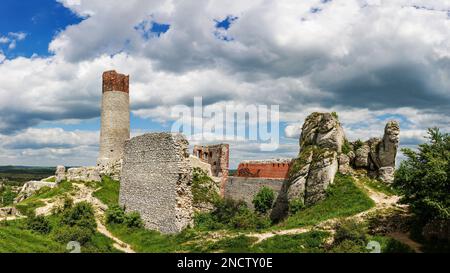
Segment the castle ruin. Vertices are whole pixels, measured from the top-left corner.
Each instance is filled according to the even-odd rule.
[[[205,146],[195,145],[193,151],[193,155],[197,157],[204,162],[210,164],[212,176],[220,178],[220,183],[221,195],[224,196],[224,189],[228,179],[229,173],[229,144],[219,144],[215,145],[211,145]]]
[[[101,116],[100,147],[100,151],[97,161],[97,165],[103,174],[119,177],[121,161],[123,157],[125,141],[129,139],[130,135],[129,82],[129,76],[117,73],[116,71],[107,71],[103,73]]]

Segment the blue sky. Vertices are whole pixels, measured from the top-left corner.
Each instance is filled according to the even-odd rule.
[[[266,1],[236,2],[231,6],[227,0],[215,0],[174,2],[167,0],[108,1],[104,0],[57,0],[24,1],[3,0],[0,11],[0,164],[41,165],[93,165],[97,155],[102,71],[113,69],[130,75],[131,125],[133,135],[145,132],[169,130],[174,120],[170,113],[175,105],[192,106],[194,97],[203,97],[204,107],[260,105],[280,105],[280,126],[281,146],[276,152],[261,152],[255,143],[231,141],[232,166],[245,159],[258,159],[295,156],[298,151],[298,138],[303,121],[312,111],[338,112],[348,138],[352,140],[381,136],[386,120],[395,119],[401,122],[401,147],[413,147],[422,141],[428,127],[439,126],[445,131],[450,129],[450,39],[450,4],[446,1],[411,0],[387,1],[360,0]]]
[[[35,54],[42,56],[49,55],[48,46],[51,41],[58,32],[63,30],[69,25],[78,24],[82,19],[75,14],[70,10],[53,0],[41,0],[37,1],[29,0],[22,1],[8,0],[2,0],[0,12],[0,36],[7,37],[9,32],[19,33],[24,32],[27,36],[25,40],[18,42],[15,50],[8,50],[8,45],[2,45],[2,50],[8,58],[14,58],[20,56],[29,57]]]

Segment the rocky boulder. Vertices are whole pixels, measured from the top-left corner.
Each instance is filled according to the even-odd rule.
[[[18,203],[28,198],[36,192],[41,189],[45,187],[53,188],[57,186],[57,183],[52,182],[38,181],[29,181],[24,184],[15,200],[15,203]]]
[[[80,168],[72,168],[68,169],[66,177],[67,181],[82,182],[101,182],[101,178],[97,167],[82,167]]]
[[[389,121],[385,127],[383,138],[378,138],[374,137],[364,142],[360,141],[356,141],[351,144],[352,150],[348,153],[349,157],[354,152],[355,157],[351,166],[358,169],[366,169],[369,175],[382,181],[389,184],[393,182],[394,179],[396,156],[399,144],[400,127],[398,121]],[[351,158],[349,162],[352,162]]]

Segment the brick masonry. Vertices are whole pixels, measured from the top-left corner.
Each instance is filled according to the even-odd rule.
[[[245,161],[240,163],[238,167],[237,174],[238,177],[250,177],[265,178],[286,179],[288,176],[289,170],[292,160],[293,159],[276,159],[272,160],[265,160]]]

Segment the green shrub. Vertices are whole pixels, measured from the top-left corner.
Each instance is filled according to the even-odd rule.
[[[342,153],[346,155],[350,153],[351,150],[352,152],[352,148],[350,144],[347,139],[345,139],[342,147]]]
[[[192,188],[193,200],[194,204],[210,203],[215,204],[220,198],[215,188],[215,182],[208,176],[206,172],[199,168],[194,168],[192,178]]]
[[[124,223],[130,228],[140,228],[144,227],[144,224],[139,213],[140,212],[130,212],[132,213],[128,213],[125,217]]]
[[[234,229],[242,229],[246,230],[251,229],[261,229],[269,227],[271,223],[270,219],[266,216],[257,214],[248,208],[245,202],[241,201],[236,201],[228,199],[218,201],[215,210],[210,213],[199,213],[195,215],[195,223],[196,227],[202,230]]]
[[[114,205],[106,211],[106,222],[109,224],[121,224],[123,223],[130,228],[140,228],[144,227],[144,224],[140,216],[139,212],[133,212],[126,214],[124,210],[124,209],[117,205]]]
[[[364,246],[367,242],[367,231],[365,226],[359,223],[354,220],[340,220],[336,225],[336,232],[334,238],[335,244],[339,244],[345,241],[351,241],[355,243]]]
[[[438,128],[428,129],[429,143],[420,144],[418,150],[414,151],[410,149],[401,149],[407,159],[403,161],[395,174],[394,186],[403,194],[402,202],[407,203],[423,224],[435,219],[444,220],[450,219],[450,134],[446,133],[441,133]]]
[[[86,227],[76,226],[69,226],[65,225],[60,227],[55,231],[53,235],[55,240],[61,243],[65,244],[71,241],[74,241],[79,242],[82,246],[90,241],[94,234],[94,232],[90,229],[84,228]]]
[[[298,199],[291,200],[289,203],[289,213],[290,215],[294,215],[298,212],[304,209],[305,207],[303,200],[296,198]]]
[[[337,112],[332,112],[331,115],[338,120],[339,118]]]
[[[6,187],[1,196],[2,204],[4,206],[9,206],[13,204],[14,202],[15,197],[16,199],[17,194],[12,191],[11,187]]]
[[[359,139],[355,141],[354,144],[354,151],[356,151],[360,148],[363,147],[364,143],[364,142]]]
[[[216,216],[211,213],[196,213],[194,217],[194,224],[197,229],[204,230],[217,230],[226,228],[226,227],[223,223],[219,222]]]
[[[81,228],[84,228],[88,230],[95,231],[97,224],[96,224],[94,211],[91,204],[84,202],[80,202],[72,208],[68,210],[64,211],[61,220],[61,224],[66,225],[72,227],[77,226]]]
[[[51,226],[49,221],[43,216],[31,216],[27,218],[26,223],[27,229],[43,234],[47,234],[50,233],[51,229]]]
[[[330,251],[328,252],[335,253],[361,253],[368,252],[368,251],[365,247],[365,246],[360,243],[350,240],[344,240],[337,244],[334,244]]]
[[[106,211],[106,222],[109,223],[121,224],[122,223],[125,221],[125,213],[123,209],[119,206],[117,205],[115,205],[111,207]]]
[[[266,228],[270,226],[271,222],[268,217],[258,215],[246,207],[241,207],[240,209],[230,221],[232,228],[237,229],[242,229],[246,230],[251,229],[261,229]]]
[[[220,199],[216,204],[215,210],[211,213],[218,219],[216,220],[222,223],[230,223],[231,219],[242,209],[240,208],[247,208],[247,204],[243,201],[237,201],[230,199]]]
[[[272,207],[274,201],[275,195],[274,191],[270,188],[263,186],[260,190],[255,196],[252,202],[255,208],[255,210],[259,213],[264,214],[269,211]]]

